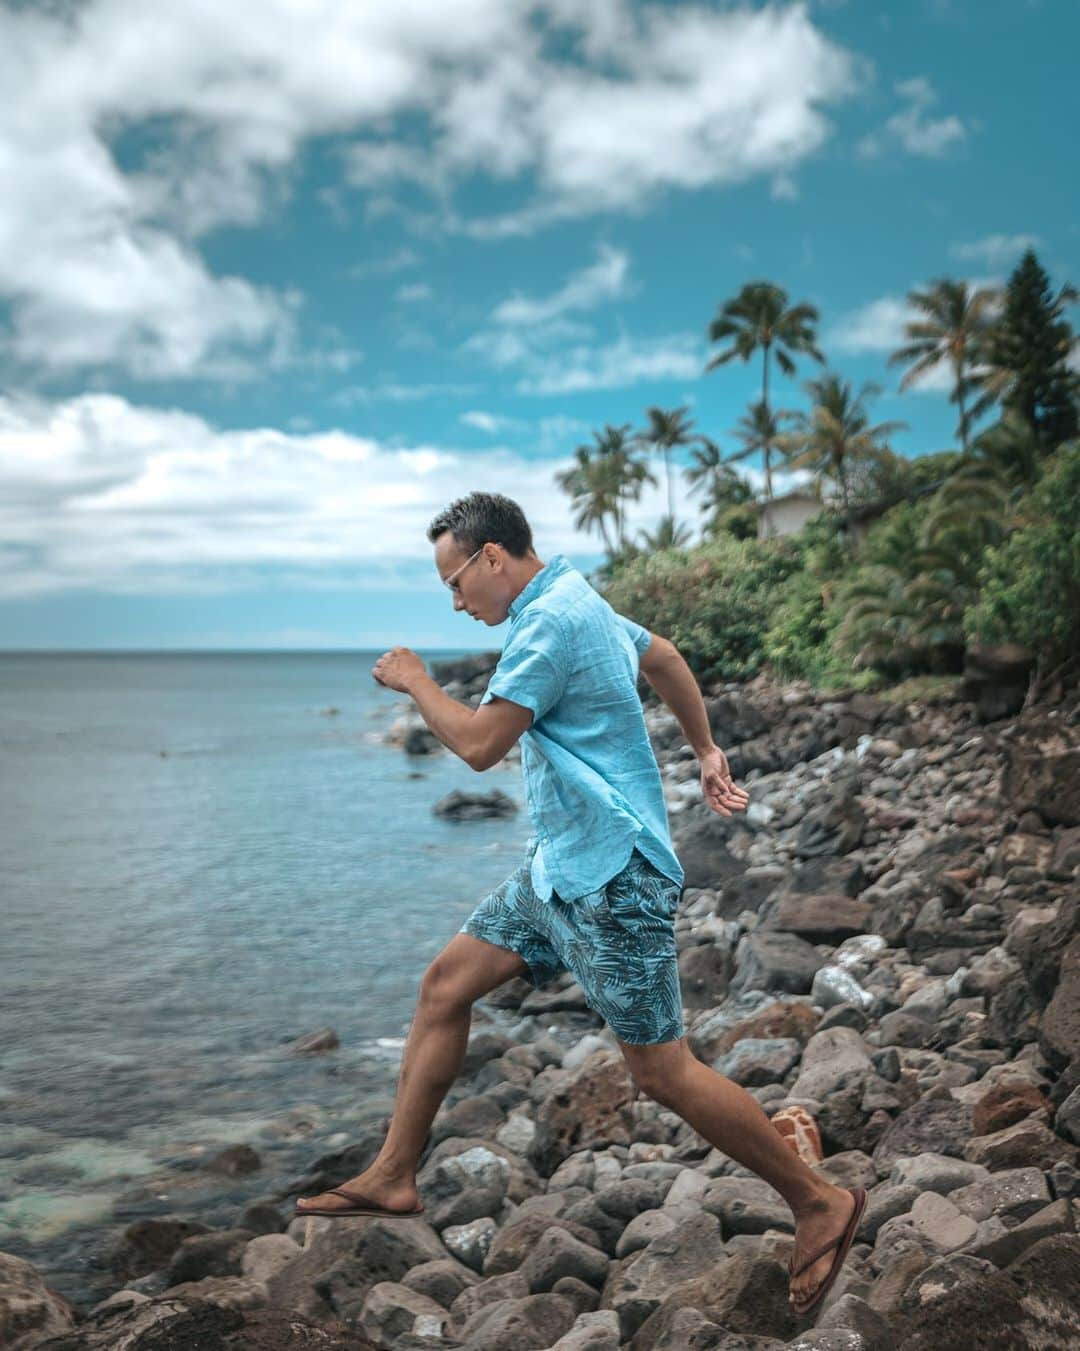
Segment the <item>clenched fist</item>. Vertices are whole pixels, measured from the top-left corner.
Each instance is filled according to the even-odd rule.
[[[426,669],[422,660],[410,648],[398,646],[391,649],[378,658],[372,670],[373,678],[379,683],[389,688],[407,694],[410,682],[420,675],[426,674]]]

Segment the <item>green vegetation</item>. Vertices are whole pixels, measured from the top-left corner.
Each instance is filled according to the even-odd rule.
[[[789,378],[799,355],[827,364],[816,343],[817,310],[806,303],[790,305],[785,290],[769,282],[752,282],[719,308],[707,336],[724,347],[708,361],[707,370],[762,353],[761,385],[728,438],[731,448],[695,430],[686,408],[647,408],[645,428],[609,424],[575,452],[575,465],[556,477],[572,501],[577,526],[600,533],[606,556],[593,578],[614,608],[673,640],[703,683],[748,678],[765,666],[784,678],[805,678],[821,689],[892,687],[892,698],[953,698],[969,643],[1019,642],[1033,653],[1036,689],[1080,676],[1080,382],[1067,308],[1080,298],[1069,284],[1055,294],[1033,251],[1028,249],[1001,292],[942,278],[907,297],[915,314],[889,364],[904,364],[901,390],[942,364],[951,372],[950,399],[958,406],[957,447],[907,458],[894,454],[889,440],[904,422],[872,422],[868,406],[882,391],[869,382],[857,390],[830,369],[803,383],[809,407],[777,410],[769,402],[770,360]],[[804,489],[822,505],[796,532],[778,533],[772,487],[776,462],[809,475]],[[650,453],[663,455],[669,509],[652,534],[626,535],[626,506],[657,480],[646,462]],[[679,455],[689,456],[681,471],[702,515],[696,540],[691,522],[676,520],[671,478]],[[734,466],[757,454],[763,458],[764,492],[760,496]]]

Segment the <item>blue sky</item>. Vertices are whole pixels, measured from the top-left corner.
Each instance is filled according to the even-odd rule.
[[[150,8],[134,0],[0,5],[0,163],[0,648],[498,647],[503,635],[456,614],[434,571],[425,525],[451,499],[476,488],[507,493],[523,505],[542,559],[559,550],[585,571],[599,561],[599,537],[576,532],[554,475],[604,422],[642,424],[647,405],[688,406],[697,428],[734,450],[730,430],[759,391],[760,367],[733,363],[705,376],[708,322],[747,280],[769,279],[821,310],[820,343],[834,371],[885,386],[871,414],[908,422],[893,448],[910,457],[954,445],[955,418],[941,377],[901,395],[886,356],[901,342],[907,292],[943,275],[999,283],[1031,242],[1055,284],[1080,281],[1073,54],[1080,48],[1080,10],[1067,1],[636,5],[620,0],[398,0],[391,6],[272,0]],[[780,407],[802,407],[809,362],[772,385]],[[665,508],[662,474],[629,523],[650,528]],[[698,502],[677,492],[679,515],[697,522]]]

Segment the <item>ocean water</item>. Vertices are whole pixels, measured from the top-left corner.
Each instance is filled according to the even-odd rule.
[[[246,1200],[263,1197],[389,1111],[420,976],[475,904],[520,862],[530,831],[518,766],[477,774],[448,751],[414,759],[380,737],[409,701],[371,679],[376,653],[0,654],[0,1248],[33,1262],[50,1286],[81,1306],[120,1284],[102,1267],[109,1240],[140,1215],[183,1213],[215,1226],[230,1223]],[[498,786],[522,808],[513,819],[450,823],[431,814],[432,803],[454,788],[485,791]],[[201,1164],[230,1144],[250,1144],[263,1160],[260,1171],[235,1179],[209,1175]],[[326,1026],[336,1030],[341,1048],[312,1058],[286,1052],[287,1041]]]

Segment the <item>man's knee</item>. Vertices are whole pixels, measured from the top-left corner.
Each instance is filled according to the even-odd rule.
[[[474,1001],[466,975],[457,963],[447,960],[440,955],[431,962],[421,977],[419,992],[420,1001],[431,1011],[453,1013],[469,1009]]]
[[[680,1095],[680,1084],[692,1057],[684,1037],[675,1042],[637,1046],[631,1043],[620,1042],[625,1061],[636,1086],[643,1095],[665,1106],[670,1106]]]

